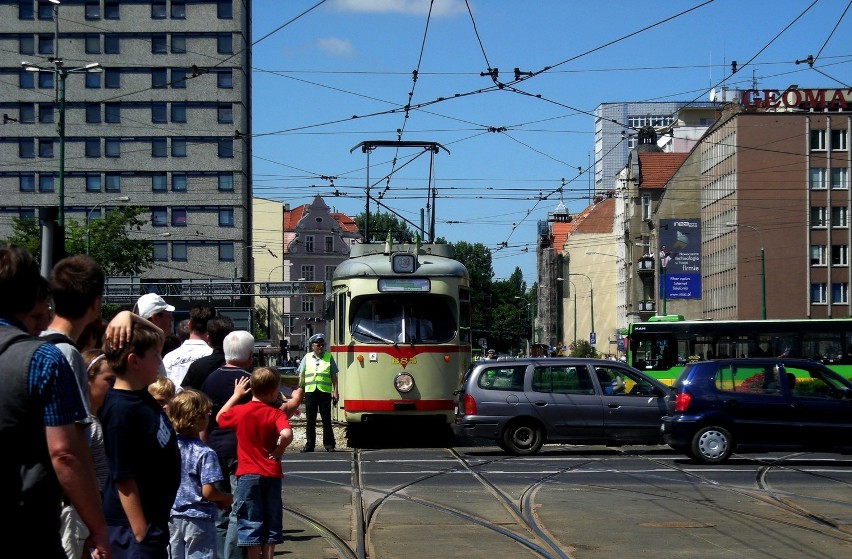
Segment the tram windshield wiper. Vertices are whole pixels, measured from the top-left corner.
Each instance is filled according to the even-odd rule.
[[[353,330],[353,334],[359,334],[378,341],[391,344],[396,344],[397,342],[393,340],[390,340],[366,329],[361,322]]]

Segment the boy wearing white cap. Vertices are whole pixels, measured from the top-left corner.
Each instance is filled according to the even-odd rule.
[[[167,334],[172,331],[173,312],[175,311],[175,307],[169,304],[159,295],[155,293],[150,293],[140,296],[134,307],[134,313],[152,322]]]

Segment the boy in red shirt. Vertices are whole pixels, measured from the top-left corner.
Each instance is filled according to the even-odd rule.
[[[279,398],[280,376],[276,370],[269,368],[258,368],[252,374],[250,380],[244,377],[235,381],[234,394],[219,411],[216,419],[220,428],[234,430],[237,438],[237,485],[234,495],[234,506],[237,512],[238,526],[238,546],[246,548],[248,559],[272,559],[275,545],[283,542],[282,470],[280,460],[287,445],[292,442],[293,434],[286,415],[275,406]],[[249,390],[253,400],[241,405],[236,405]]]

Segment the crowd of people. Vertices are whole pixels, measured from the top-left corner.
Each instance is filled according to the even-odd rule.
[[[337,400],[337,368],[320,333],[310,339],[311,352],[299,363],[300,385],[287,397],[282,394],[278,370],[264,366],[250,371],[255,338],[207,305],[195,305],[173,334],[173,307],[155,292],[141,296],[131,310],[121,311],[105,325],[100,313],[105,277],[97,262],[84,254],[65,258],[54,266],[49,281],[40,276],[38,264],[26,250],[11,245],[0,247],[0,367],[4,388],[0,395],[0,444],[14,452],[2,464],[2,503],[9,519],[0,525],[5,542],[23,542],[41,558],[165,558],[272,559],[274,546],[283,542],[280,457],[294,437],[289,420],[304,399],[306,406],[306,452],[315,449],[317,413],[322,417],[324,448],[335,451],[330,405]]]

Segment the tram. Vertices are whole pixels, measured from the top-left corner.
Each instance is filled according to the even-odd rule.
[[[353,245],[349,259],[338,266],[333,275],[326,308],[329,325],[327,336],[329,348],[338,366],[339,400],[331,411],[335,420],[355,424],[402,416],[434,419],[449,425],[454,419],[453,394],[471,361],[470,297],[468,272],[461,263],[451,258],[451,246],[442,244],[394,245],[390,243]]]

